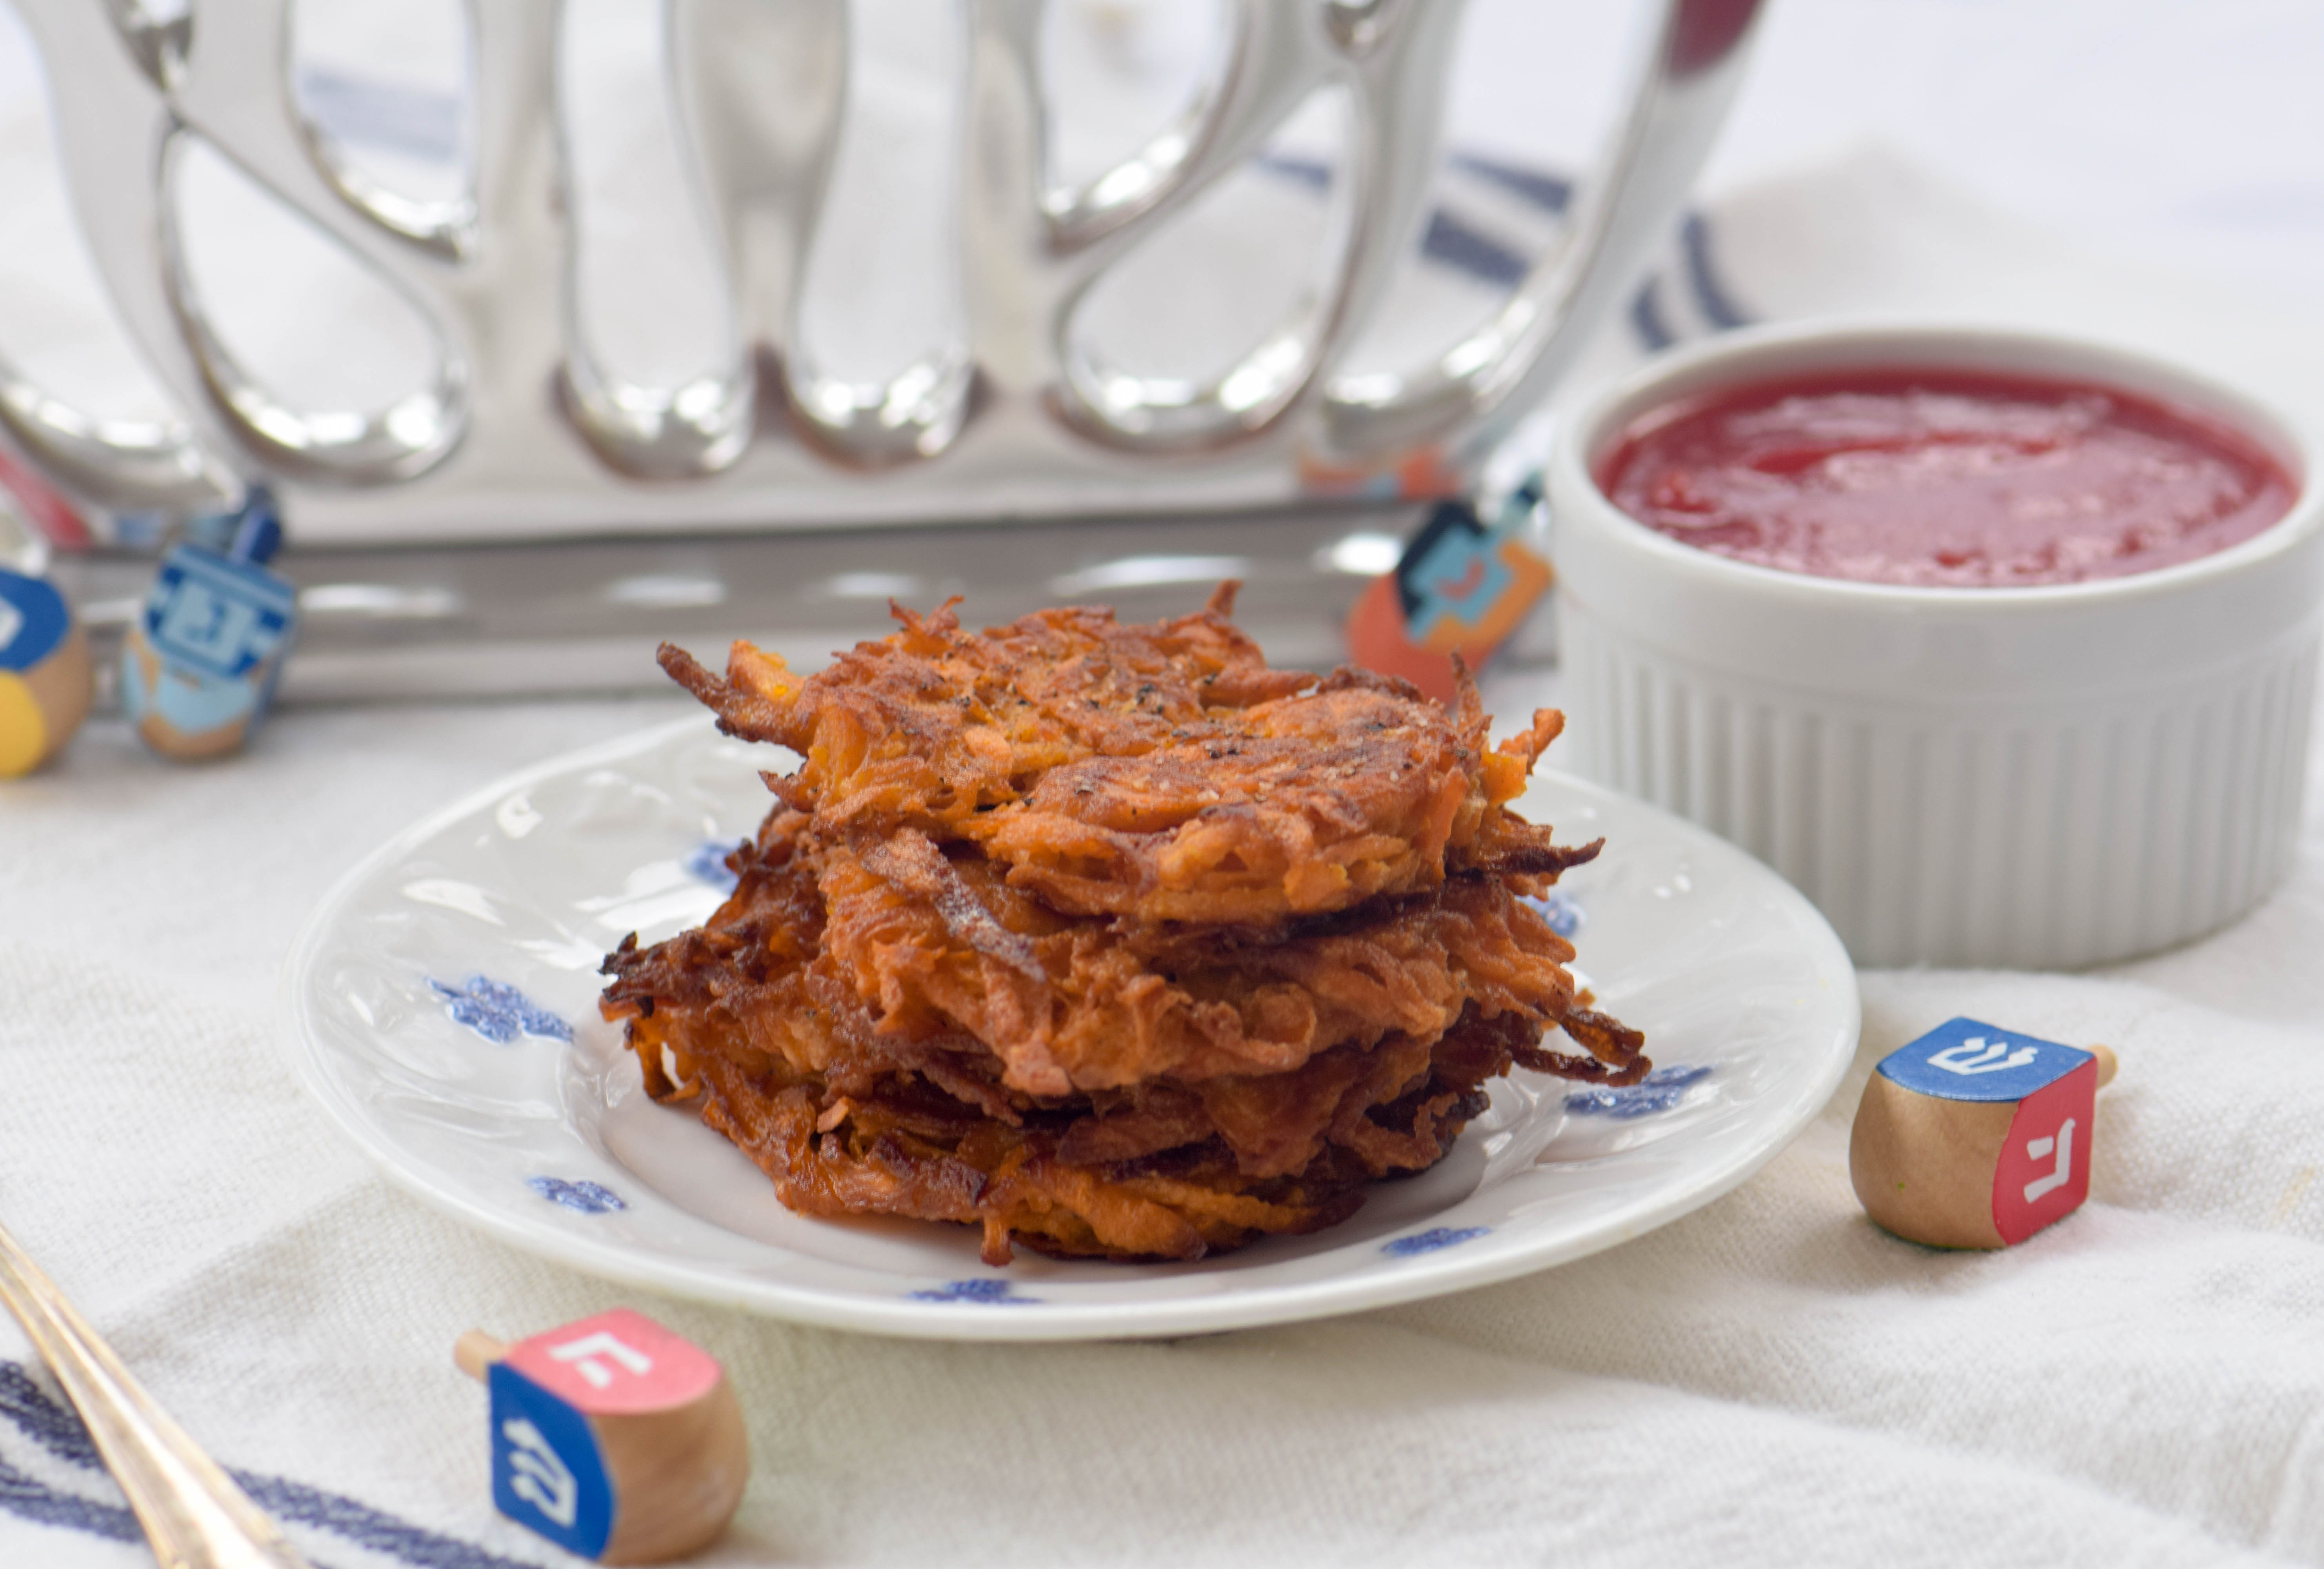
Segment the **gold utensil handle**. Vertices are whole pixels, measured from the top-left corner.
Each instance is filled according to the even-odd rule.
[[[137,1517],[163,1569],[309,1569],[306,1562],[278,1528],[144,1392],[114,1353],[8,1234],[0,1227],[0,1297],[60,1381]]]

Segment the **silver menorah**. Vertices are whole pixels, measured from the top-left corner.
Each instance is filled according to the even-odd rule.
[[[1418,452],[1461,474],[1554,382],[1670,224],[1733,94],[1759,0],[1668,0],[1603,171],[1584,187],[1563,244],[1533,265],[1487,323],[1405,372],[1353,371],[1347,360],[1425,217],[1461,0],[1232,0],[1223,65],[1183,119],[1096,179],[1069,189],[1051,182],[1039,34],[1045,0],[969,0],[955,226],[966,320],[963,339],[868,384],[821,372],[798,342],[802,271],[829,192],[847,79],[846,0],[668,0],[670,105],[717,236],[736,330],[724,367],[674,386],[641,385],[601,365],[576,325],[575,248],[554,85],[559,0],[468,0],[473,179],[464,198],[423,203],[381,188],[299,108],[290,68],[292,0],[200,0],[169,16],[133,0],[16,0],[48,67],[68,187],[118,314],[183,417],[140,426],[102,422],[0,370],[0,424],[64,488],[116,512],[197,511],[266,479],[302,540],[372,542],[675,530],[1275,505],[1313,492],[1316,475],[1390,470]],[[1141,374],[1108,360],[1076,327],[1092,289],[1158,227],[1257,153],[1285,118],[1322,88],[1340,90],[1351,108],[1343,236],[1317,285],[1219,374],[1190,380]],[[167,190],[190,138],[201,140],[414,305],[437,340],[433,378],[385,408],[366,411],[295,407],[240,363],[205,309]]]

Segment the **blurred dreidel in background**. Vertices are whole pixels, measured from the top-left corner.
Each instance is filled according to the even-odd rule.
[[[0,567],[0,778],[20,777],[40,767],[61,751],[86,718],[91,704],[93,669],[84,632],[62,595],[44,578]]]
[[[121,691],[124,711],[150,748],[173,759],[193,761],[227,756],[245,745],[264,718],[296,626],[296,589],[265,567],[282,537],[270,496],[255,489],[239,512],[196,520],[165,556],[141,614],[127,632],[122,654]]]
[[[1855,1189],[1870,1219],[1897,1236],[1934,1247],[1997,1250],[2023,1241],[2080,1207],[2088,1195],[2094,1135],[2096,1091],[2115,1075],[2116,1057],[2103,1045],[2084,1050],[1958,1017],[1882,1059],[1868,1084],[1854,1121],[1849,1162]]]
[[[1394,569],[1376,578],[1351,608],[1343,630],[1353,661],[1375,671],[1405,678],[1443,703],[1455,702],[1459,686],[1452,669],[1455,655],[1478,672],[1524,622],[1552,582],[1553,570],[1532,542],[1532,521],[1543,496],[1537,475],[1504,499],[1489,523],[1469,500],[1439,502],[1420,531],[1406,543]]]
[[[748,1441],[740,1405],[718,1362],[690,1343],[637,1313],[618,1308],[506,1345],[475,1329],[461,1337],[454,1353],[459,1367],[489,1389],[493,1500],[500,1512],[569,1551],[610,1564],[657,1563],[693,1552],[719,1536],[738,1506],[749,1472]]]

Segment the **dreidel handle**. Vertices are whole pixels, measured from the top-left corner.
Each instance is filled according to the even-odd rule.
[[[511,1348],[509,1344],[480,1329],[472,1328],[462,1334],[455,1344],[454,1354],[455,1364],[469,1377],[480,1382],[486,1380],[491,1363],[505,1359]]]
[[[2117,1056],[2112,1048],[2103,1044],[2095,1043],[2084,1048],[2097,1059],[2096,1067],[2097,1085],[2102,1089],[2116,1077],[2119,1066]]]

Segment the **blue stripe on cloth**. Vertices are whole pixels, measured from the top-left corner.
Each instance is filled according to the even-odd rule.
[[[1574,191],[1574,181],[1561,176],[1470,153],[1455,152],[1448,160],[1453,166],[1495,184],[1548,212],[1563,213],[1570,204]]]
[[[1513,286],[1523,278],[1528,267],[1526,259],[1441,207],[1432,211],[1421,244],[1422,253],[1431,260],[1499,286]],[[1329,189],[1333,174],[1328,163],[1303,157],[1272,152],[1259,154],[1254,161],[1255,166],[1319,192]],[[1505,180],[1521,180],[1562,184],[1545,177],[1500,166],[1489,166],[1489,177]],[[1480,162],[1456,155],[1455,162],[1477,163],[1481,172],[1489,170]]]
[[[1420,245],[1427,258],[1499,286],[1513,286],[1524,277],[1528,264],[1525,258],[1440,207],[1432,211]],[[1265,171],[1318,191],[1327,190],[1333,181],[1333,169],[1323,162],[1293,155],[1268,152],[1258,155],[1253,163]],[[1526,171],[1495,166],[1497,178],[1526,178]],[[1545,180],[1550,177],[1527,177]]]
[[[89,1469],[101,1469],[103,1461],[77,1414],[51,1398],[23,1365],[0,1361],[0,1416],[7,1417],[43,1448],[61,1460]]]
[[[1491,239],[1440,208],[1432,213],[1421,245],[1424,255],[1478,278],[1504,287],[1512,287],[1522,280],[1529,267],[1525,258]]]
[[[143,1535],[134,1515],[126,1507],[99,1502],[57,1491],[0,1460],[0,1509],[39,1525],[78,1530],[89,1535],[122,1541],[136,1541]]]
[[[1441,207],[1432,211],[1421,248],[1432,260],[1499,286],[1514,287],[1529,269],[1527,260]],[[1690,212],[1679,226],[1679,251],[1687,288],[1704,321],[1715,331],[1748,326],[1757,317],[1741,305],[1720,275],[1714,256],[1710,223],[1700,214]],[[1575,182],[1563,177],[1471,153],[1453,152],[1447,160],[1453,167],[1499,186],[1547,212],[1563,213],[1572,203]],[[1670,326],[1655,281],[1650,278],[1633,300],[1629,316],[1638,339],[1651,351],[1674,345],[1679,336]],[[1330,165],[1321,161],[1282,153],[1262,153],[1253,161],[1259,167],[1315,190],[1328,189],[1333,175]]]
[[[1664,316],[1659,296],[1659,279],[1651,275],[1639,288],[1632,301],[1629,315],[1633,330],[1644,347],[1652,352],[1668,347],[1677,340]]]
[[[1678,238],[1687,282],[1706,322],[1715,330],[1727,330],[1752,324],[1757,316],[1739,304],[1720,276],[1713,256],[1710,223],[1699,213],[1689,212],[1683,220]],[[1472,154],[1455,152],[1449,159],[1453,165],[1498,184],[1550,212],[1563,212],[1570,206],[1575,189],[1572,180]],[[1676,340],[1663,318],[1659,299],[1643,299],[1633,303],[1633,321],[1650,347],[1663,347]],[[1660,332],[1659,342],[1649,334]]]
[[[408,1523],[361,1501],[287,1479],[230,1469],[229,1474],[258,1505],[281,1520],[320,1527],[360,1546],[422,1569],[530,1569],[528,1565],[467,1542]],[[0,1361],[0,1413],[55,1457],[88,1469],[102,1469],[101,1457],[77,1414],[50,1397],[23,1365]],[[39,1521],[127,1540],[141,1534],[130,1511],[57,1492],[0,1462],[0,1509]]]
[[[1680,240],[1685,272],[1697,302],[1706,318],[1715,329],[1725,330],[1749,325],[1756,318],[1738,304],[1720,278],[1712,256],[1709,223],[1699,214],[1689,213],[1682,224]]]
[[[461,1539],[418,1527],[357,1500],[286,1479],[264,1476],[236,1470],[230,1473],[257,1504],[279,1519],[323,1528],[359,1546],[423,1569],[531,1569],[526,1565]]]
[[[1253,158],[1254,166],[1317,190],[1327,189],[1332,182],[1333,171],[1330,165],[1321,161],[1281,153],[1263,152]]]

